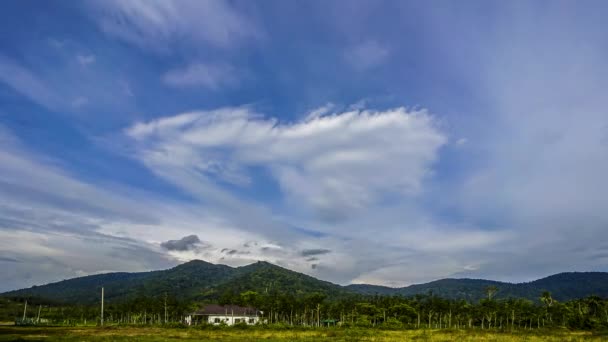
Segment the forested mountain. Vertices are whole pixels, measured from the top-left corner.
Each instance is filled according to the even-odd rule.
[[[167,270],[147,272],[129,273],[121,272],[87,276],[70,279],[41,286],[34,286],[30,288],[5,293],[4,296],[31,296],[60,302],[86,304],[93,303],[99,301],[99,293],[102,286],[105,290],[105,299],[109,302],[118,299],[124,299],[138,297],[154,297],[166,292],[179,299],[188,299],[197,295],[216,284],[223,282],[235,274],[235,269],[225,265],[217,265],[199,260],[194,260]]]
[[[370,285],[354,285],[342,286],[327,282],[265,262],[259,262],[249,265],[235,268],[224,265],[217,265],[199,260],[194,260],[167,270],[135,273],[111,273],[81,277],[1,294],[7,297],[35,297],[58,302],[88,304],[98,302],[100,287],[105,287],[105,297],[108,302],[143,297],[156,297],[167,294],[176,299],[187,301],[219,301],[224,296],[250,291],[261,293],[276,292],[296,296],[301,296],[316,293],[332,298],[353,294],[374,295],[392,295],[413,296],[419,294],[433,294],[439,297],[454,299],[465,299],[475,303],[486,296],[485,290],[489,285],[498,288],[495,298],[525,298],[537,301],[542,291],[550,291],[555,299],[562,301],[593,295],[608,297],[608,273],[599,272],[571,273],[562,273],[527,283],[514,284],[487,280],[467,279],[445,279],[399,288]]]
[[[542,291],[550,291],[555,299],[562,301],[585,297],[591,295],[597,295],[603,297],[608,297],[608,272],[569,272],[554,275],[526,283],[510,283],[478,279],[443,279],[423,284],[418,284],[400,288],[360,284],[345,286],[348,290],[362,294],[372,295],[376,294],[383,295],[394,295],[413,296],[419,294],[433,294],[443,298],[456,299],[464,299],[475,302],[485,297],[485,289],[489,286],[494,286],[498,289],[495,298],[524,298],[536,301]]]
[[[397,288],[369,285],[349,285],[345,287],[354,292],[371,295],[375,294],[388,295],[394,295],[413,296],[419,294],[433,294],[443,298],[456,299],[464,299],[472,301],[477,301],[485,296],[485,288],[492,285],[504,289],[514,285],[510,284],[487,280],[469,279],[442,279],[423,284],[417,284],[406,287]]]
[[[241,267],[235,269],[235,275],[226,281],[218,284],[215,289],[222,293],[228,292],[237,294],[246,291],[255,291],[259,293],[266,293],[274,291],[298,296],[313,293],[321,293],[331,297],[343,294],[348,292],[343,287],[329,282],[323,281],[307,275],[289,270],[272,264],[267,262],[258,262],[253,264]]]

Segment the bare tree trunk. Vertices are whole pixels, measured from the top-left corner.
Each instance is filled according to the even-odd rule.
[[[452,328],[452,310],[450,309],[449,313],[449,317],[448,328]]]
[[[320,327],[321,327],[321,325],[320,320],[321,322],[320,315],[320,304],[317,304],[317,326]]]

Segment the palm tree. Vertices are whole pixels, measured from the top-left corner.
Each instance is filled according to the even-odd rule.
[[[540,301],[548,307],[551,307],[554,301],[549,291],[543,291],[540,298]]]
[[[494,285],[490,285],[485,288],[485,291],[488,297],[488,300],[491,300],[495,293],[498,292],[498,288]]]

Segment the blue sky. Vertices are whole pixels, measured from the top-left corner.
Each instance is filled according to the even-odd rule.
[[[369,283],[400,286],[446,277],[470,277],[522,282],[562,271],[607,270],[608,252],[608,182],[608,148],[607,77],[608,33],[603,22],[607,10],[605,2],[535,2],[439,1],[431,4],[409,1],[299,2],[287,1],[102,1],[64,2],[8,1],[0,4],[0,264],[7,274],[0,291],[109,271],[139,271],[164,268],[195,258],[237,266],[262,259],[336,283]]]

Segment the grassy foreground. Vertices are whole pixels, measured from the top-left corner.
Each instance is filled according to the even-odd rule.
[[[353,328],[349,329],[314,329],[292,330],[262,329],[222,329],[210,330],[150,327],[28,327],[0,326],[0,341],[176,341],[180,340],[205,341],[382,341],[561,341],[604,341],[608,339],[608,334],[603,334],[588,332],[573,332],[564,330],[556,331],[526,331],[506,332],[475,330],[386,330]]]

